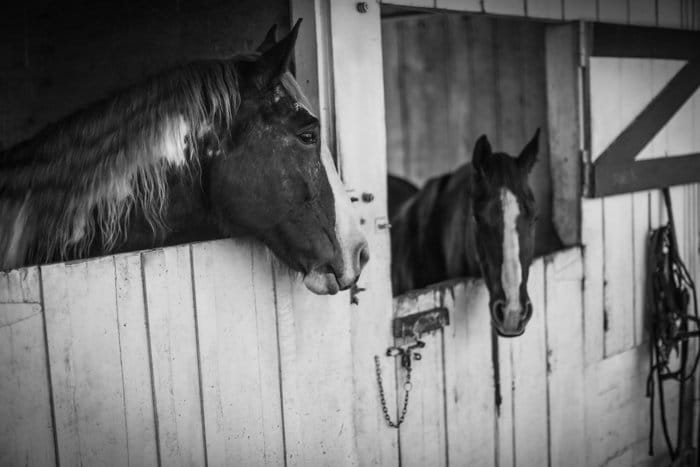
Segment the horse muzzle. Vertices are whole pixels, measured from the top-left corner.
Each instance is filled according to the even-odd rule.
[[[307,288],[314,293],[321,295],[329,294],[333,295],[341,291],[347,290],[356,284],[364,267],[369,260],[369,249],[366,241],[363,237],[348,253],[344,254],[342,260],[314,268],[309,273],[304,276],[304,283]]]
[[[505,301],[501,300],[496,300],[491,305],[491,316],[492,326],[500,337],[517,337],[523,334],[526,326],[532,315],[533,310],[531,302],[527,300],[522,307],[511,309],[507,308]]]

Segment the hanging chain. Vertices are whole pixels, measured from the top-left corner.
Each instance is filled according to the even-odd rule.
[[[404,422],[407,411],[410,391],[412,387],[411,384],[411,367],[410,364],[406,370],[406,380],[404,384],[404,396],[403,407],[401,411],[401,414],[397,422],[393,422],[389,414],[384,391],[380,365],[379,356],[374,355],[377,381],[382,409],[384,418],[389,426],[393,428],[398,428]]]

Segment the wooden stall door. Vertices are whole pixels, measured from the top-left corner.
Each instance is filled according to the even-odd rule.
[[[423,358],[414,363],[408,414],[400,430],[401,465],[467,465],[532,466],[553,465],[586,466],[584,420],[582,306],[582,258],[580,249],[572,249],[535,261],[531,268],[529,288],[535,311],[524,335],[516,339],[493,338],[488,308],[488,293],[482,281],[467,280],[441,284],[398,297],[395,302],[396,316],[401,317],[437,307],[448,308],[451,323],[442,330],[423,337],[426,347],[420,351]],[[401,391],[405,375],[399,370],[396,388]]]

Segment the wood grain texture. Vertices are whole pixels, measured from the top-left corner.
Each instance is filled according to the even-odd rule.
[[[549,448],[547,384],[547,356],[546,333],[547,305],[544,260],[540,259],[532,264],[529,274],[528,289],[533,308],[533,316],[528,324],[525,332],[521,337],[512,340],[513,364],[513,431],[515,435],[514,448],[517,464],[526,466],[547,465]]]
[[[559,237],[564,245],[569,246],[581,243],[581,155],[581,114],[580,89],[582,85],[578,64],[578,27],[570,25],[564,26],[551,26],[547,28],[545,40],[546,72],[546,86],[549,147],[551,156],[550,167],[552,187],[552,221]]]
[[[163,464],[178,466],[198,465],[204,463],[205,455],[199,376],[198,372],[197,343],[191,269],[190,247],[186,245],[147,252],[142,255],[143,275],[146,293],[149,339],[153,376],[153,388],[157,419],[160,459]]]
[[[280,465],[284,458],[282,410],[280,388],[276,314],[270,257],[264,246],[248,241],[220,241],[193,245],[193,273],[202,382],[202,393],[208,465]]]
[[[546,333],[549,364],[548,391],[549,395],[550,459],[551,465],[586,466],[586,459],[584,415],[585,411],[584,375],[583,308],[582,286],[583,272],[580,251],[575,248],[552,256],[545,261],[547,329]]]
[[[142,272],[141,254],[136,253],[114,256],[117,319],[120,347],[120,354],[128,446],[128,465],[152,465],[157,463],[158,453],[152,385],[152,375],[150,366],[147,321]]]
[[[445,390],[448,456],[451,465],[495,465],[496,441],[494,379],[491,354],[491,326],[488,308],[488,294],[482,282],[468,281],[458,284],[451,290],[446,290],[443,294],[443,303],[450,311],[450,324],[444,331],[443,339],[444,351]]]
[[[426,345],[420,352],[422,359],[413,363],[414,370],[411,377],[412,387],[410,394],[409,411],[404,423],[399,430],[399,437],[401,449],[401,466],[417,467],[428,465],[439,467],[447,465],[447,441],[445,419],[445,397],[443,359],[442,350],[443,332],[441,330],[422,338]],[[397,384],[399,405],[402,399],[403,391],[403,370],[398,370]]]
[[[117,316],[114,263],[113,256],[95,260],[68,264],[59,264],[42,267],[42,277],[48,350],[56,423],[57,447],[60,465],[128,465],[128,451],[123,379]]]
[[[34,466],[54,465],[56,461],[50,400],[49,380],[44,333],[43,309],[40,300],[39,268],[33,267],[0,273],[0,376],[0,454],[0,465],[17,466],[21,465]]]
[[[328,363],[338,372],[339,396],[343,401],[342,410],[348,410],[341,419],[342,430],[337,442],[348,443],[358,463],[365,465],[377,464],[389,466],[398,464],[398,433],[387,429],[381,414],[374,374],[373,356],[382,353],[391,342],[390,323],[392,312],[390,273],[390,231],[378,227],[387,217],[385,105],[383,88],[381,38],[382,28],[380,12],[372,6],[366,14],[357,13],[353,2],[333,2],[330,12],[330,29],[333,61],[328,63],[334,77],[334,89],[344,91],[335,93],[335,123],[337,128],[340,172],[347,187],[359,193],[373,193],[374,201],[367,203],[353,203],[357,216],[364,221],[361,228],[368,242],[372,258],[363,271],[358,286],[365,290],[357,295],[358,303],[348,306],[349,294],[343,294],[332,303],[337,309],[336,317],[339,321],[327,337],[336,350]],[[325,332],[322,328],[316,331],[310,330],[310,336]],[[352,387],[348,389],[348,381],[352,381]]]

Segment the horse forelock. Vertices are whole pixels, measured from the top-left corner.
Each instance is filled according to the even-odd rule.
[[[109,251],[123,236],[130,210],[138,204],[154,231],[164,230],[163,213],[167,196],[167,171],[174,170],[191,175],[199,171],[197,141],[208,133],[223,134],[233,123],[240,101],[236,60],[210,60],[189,64],[154,76],[141,85],[131,88],[47,127],[30,140],[0,152],[0,269],[86,253],[97,234],[104,250]]]

